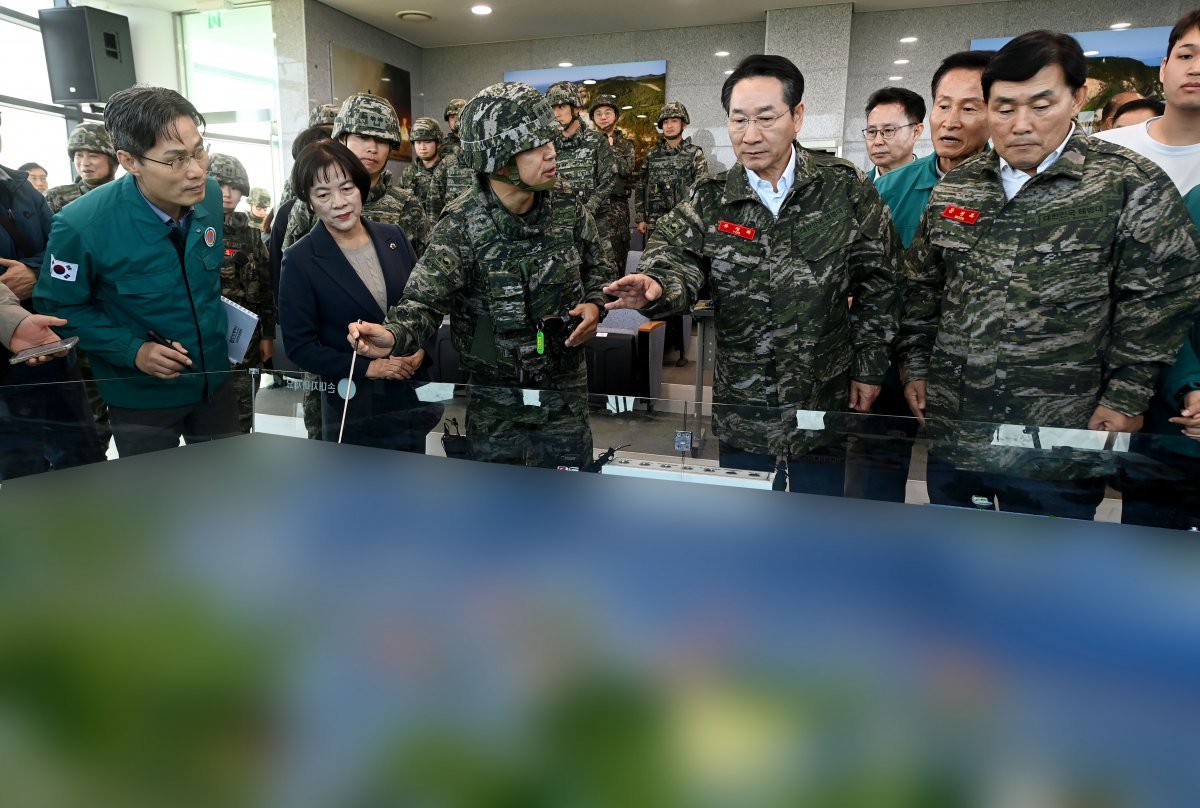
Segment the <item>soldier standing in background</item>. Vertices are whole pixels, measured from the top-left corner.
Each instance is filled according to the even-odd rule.
[[[390,103],[382,97],[362,93],[349,96],[343,103],[335,120],[332,138],[343,143],[360,159],[371,177],[371,190],[364,202],[363,215],[372,220],[397,225],[403,230],[419,256],[428,243],[430,227],[420,203],[412,192],[400,187],[386,167],[390,151],[399,147],[400,139],[398,119]],[[284,250],[309,231],[317,221],[306,204],[296,204],[292,209],[283,243]]]
[[[578,198],[595,220],[604,240],[608,241],[607,213],[616,176],[612,150],[605,136],[584,126],[578,110],[584,105],[578,86],[571,82],[558,82],[548,88],[546,97],[562,130],[555,143],[559,176],[567,182],[567,190]]]
[[[118,163],[111,138],[101,122],[87,121],[80,124],[72,131],[68,141],[68,153],[72,160],[77,176],[75,182],[54,187],[45,193],[47,202],[52,212],[56,213],[68,204],[93,189],[113,180]]]
[[[647,244],[659,219],[687,197],[688,191],[697,181],[707,176],[707,162],[702,148],[683,137],[683,132],[690,119],[687,109],[681,102],[669,102],[662,107],[656,119],[663,138],[647,154],[638,175],[635,197],[635,218],[639,232],[645,236]],[[690,340],[690,334],[683,334],[683,315],[666,317],[665,351],[676,349],[680,352],[675,366],[682,367],[687,364],[686,348]]]
[[[260,187],[254,187],[248,195],[249,211],[247,215],[249,223],[261,231],[264,222],[271,205],[270,191]]]
[[[274,354],[275,307],[270,284],[268,255],[258,229],[246,213],[234,211],[244,194],[250,191],[248,177],[243,165],[234,157],[221,154],[211,154],[207,174],[218,182],[222,193],[222,205],[224,216],[224,257],[220,267],[221,292],[224,297],[258,315],[259,320],[243,361],[232,366],[238,402],[239,423],[242,433],[250,433],[253,421],[253,404],[259,375],[249,373],[249,368],[259,368]]]
[[[434,118],[422,117],[416,120],[411,132],[415,158],[401,177],[400,184],[415,194],[420,201],[430,223],[436,222],[445,204],[445,170],[440,149],[444,134]]]
[[[607,137],[612,150],[616,176],[612,185],[608,206],[608,228],[618,274],[624,273],[630,246],[630,217],[628,200],[635,166],[635,153],[633,143],[616,125],[620,112],[617,98],[612,95],[600,95],[590,105],[589,112],[599,131]]]
[[[458,121],[460,113],[467,103],[466,99],[456,98],[449,101],[444,111],[444,120],[447,124],[448,132],[444,140],[442,151],[444,157],[459,155],[461,139],[460,141]]]
[[[721,92],[731,141],[739,162],[730,170],[698,181],[687,198],[659,220],[636,273],[624,276],[603,291],[619,297],[608,308],[637,308],[650,318],[689,310],[706,281],[712,288],[716,333],[713,425],[722,466],[777,472],[776,486],[790,483],[790,490],[843,496],[846,435],[825,412],[870,411],[889,363],[888,347],[895,333],[901,247],[884,203],[862,172],[846,160],[804,150],[794,142],[804,119],[803,76],[791,61],[776,55],[754,55],[743,60],[725,82]]]
[[[1135,153],[1088,135],[1073,122],[1086,100],[1087,61],[1078,42],[1065,34],[1034,30],[1009,41],[983,70],[982,81],[994,151],[962,163],[933,189],[910,253],[899,351],[906,395],[915,416],[926,418],[931,441],[927,478],[931,502],[964,507],[999,504],[1000,510],[1092,519],[1113,468],[1105,432],[1138,432],[1159,374],[1173,361],[1196,310],[1200,245],[1176,187],[1157,165]]]
[[[447,312],[451,316],[452,338],[470,386],[467,407],[467,435],[473,459],[522,465],[582,467],[592,461],[592,440],[588,421],[586,365],[583,345],[593,336],[604,312],[603,285],[615,276],[611,252],[577,197],[559,192],[553,141],[560,132],[552,112],[536,89],[524,83],[499,83],[482,90],[462,111],[463,158],[478,174],[471,191],[448,204],[435,230],[431,246],[411,273],[402,300],[391,308],[384,324],[352,324],[348,336],[362,354],[375,357],[410,353],[433,335]],[[573,331],[565,328],[568,316],[579,319]]]

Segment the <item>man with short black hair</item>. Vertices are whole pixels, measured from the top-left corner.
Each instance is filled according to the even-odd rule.
[[[1200,242],[1171,180],[1151,161],[1086,134],[1073,123],[1086,98],[1087,63],[1078,42],[1064,34],[1036,30],[1013,39],[996,54],[981,76],[995,151],[961,165],[934,188],[909,255],[904,314],[899,345],[907,397],[914,415],[926,418],[931,444],[927,481],[931,501],[940,504],[990,507],[995,499],[1003,510],[1092,519],[1112,470],[1104,436],[1087,432],[1136,432],[1160,371],[1171,362],[1194,312],[1199,283]]]
[[[754,55],[743,60],[723,84],[722,95],[730,138],[739,161],[731,170],[697,181],[688,198],[660,219],[636,273],[623,277],[603,290],[619,298],[607,308],[637,308],[650,318],[689,311],[706,281],[711,288],[715,312],[716,346],[713,422],[722,466],[777,472],[776,486],[839,497],[844,494],[846,435],[834,412],[870,411],[889,363],[889,346],[896,329],[900,244],[882,200],[860,170],[846,160],[803,149],[794,140],[804,121],[804,77],[791,61],[777,55]]]
[[[119,454],[126,456],[178,446],[181,435],[188,444],[238,434],[237,408],[226,343],[226,315],[221,300],[220,272],[223,250],[221,191],[216,181],[205,177],[210,155],[203,137],[204,118],[187,99],[170,89],[140,85],[115,93],[105,108],[105,124],[126,176],[93,190],[63,209],[55,218],[34,299],[46,313],[66,318],[70,323],[60,329],[64,336],[79,335],[81,345],[89,354],[101,394],[109,405],[111,426]]]
[[[1165,111],[1165,103],[1157,98],[1138,98],[1119,106],[1113,117],[1113,129],[1144,124],[1152,118],[1161,117]]]
[[[1096,133],[1106,131],[1114,128],[1117,111],[1126,103],[1143,98],[1141,94],[1135,91],[1125,91],[1114,94],[1105,104],[1101,113],[1100,125]]]
[[[886,87],[874,92],[869,98],[866,106],[867,126],[862,130],[867,146],[869,158],[874,165],[867,177],[876,182],[890,171],[909,164],[915,159],[914,147],[922,132],[926,109],[925,101],[915,92],[901,87]]]
[[[20,165],[18,171],[26,171],[28,182],[32,185],[44,196],[49,188],[48,183],[48,174],[45,168],[36,162],[30,162]]]

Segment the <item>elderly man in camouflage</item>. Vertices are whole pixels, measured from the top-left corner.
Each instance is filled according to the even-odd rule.
[[[419,256],[428,243],[430,226],[419,201],[412,192],[400,187],[386,167],[390,151],[400,146],[399,123],[391,104],[381,97],[359,92],[345,99],[335,120],[332,137],[347,146],[362,162],[371,177],[371,190],[363,206],[363,215],[369,219],[397,225],[405,232]],[[306,205],[297,204],[292,208],[283,242],[284,250],[309,231],[317,220]]]
[[[929,495],[934,503],[1002,509],[1090,519],[1102,498],[1112,458],[1103,451],[1113,440],[1102,433],[1138,431],[1157,376],[1172,360],[1198,304],[1200,246],[1177,191],[1157,165],[1125,149],[1086,136],[1073,122],[1085,100],[1086,61],[1078,42],[1063,34],[1035,30],[1010,41],[983,70],[982,85],[995,150],[965,162],[934,187],[910,253],[900,351],[906,393],[914,414],[925,417],[930,438]]]
[[[479,173],[473,190],[448,204],[434,232],[431,246],[412,271],[402,300],[390,309],[385,324],[351,324],[348,336],[362,354],[374,357],[410,353],[433,334],[447,311],[451,315],[452,338],[471,388],[467,408],[467,436],[474,459],[514,464],[581,467],[592,461],[592,441],[588,422],[586,371],[583,346],[593,335],[604,312],[602,286],[616,276],[610,254],[593,220],[576,197],[559,192],[553,141],[560,130],[550,109],[536,89],[524,83],[498,83],[482,90],[462,111],[463,159]]]
[[[615,173],[608,204],[608,230],[618,272],[623,274],[630,246],[629,211],[629,194],[635,168],[635,153],[633,143],[616,125],[620,115],[620,109],[615,95],[599,95],[592,102],[588,110],[592,120],[602,134],[606,136],[613,153]]]
[[[881,198],[859,169],[847,161],[802,149],[792,141],[804,121],[803,76],[791,61],[776,55],[754,55],[739,64],[722,87],[722,102],[738,163],[727,172],[698,181],[688,198],[660,220],[638,269],[603,290],[619,297],[608,308],[637,308],[652,317],[688,310],[706,281],[710,284],[715,308],[716,348],[713,419],[723,466],[777,471],[776,486],[789,482],[791,490],[842,496],[847,442],[830,411],[868,411],[879,392],[897,325],[897,272],[902,249]]]
[[[686,106],[679,102],[669,102],[660,109],[656,123],[662,134],[661,140],[646,155],[639,173],[635,193],[635,220],[639,231],[649,239],[659,219],[687,197],[688,191],[694,183],[707,175],[707,164],[703,150],[683,136],[684,129],[691,122]],[[665,350],[679,350],[676,366],[683,367],[688,363],[686,353],[691,334],[683,333],[683,316],[676,315],[666,318]]]
[[[434,118],[422,117],[416,120],[410,132],[416,158],[401,176],[400,185],[413,192],[420,201],[430,223],[437,221],[445,204],[445,169],[440,147],[443,137],[441,128]]]
[[[578,112],[583,106],[582,95],[577,85],[571,82],[558,82],[548,88],[546,98],[562,131],[554,142],[557,158],[558,172],[567,185],[567,190],[578,198],[596,222],[604,241],[608,241],[608,208],[617,175],[613,160],[613,152],[606,136],[585,126]]]
[[[68,139],[68,153],[73,162],[77,181],[49,189],[46,193],[46,200],[52,212],[56,213],[68,204],[93,189],[112,181],[118,164],[111,138],[101,122],[85,121],[74,128]]]
[[[252,368],[260,368],[273,356],[276,319],[274,299],[270,282],[270,270],[267,250],[261,238],[259,227],[253,224],[248,214],[234,211],[245,194],[252,193],[245,168],[237,158],[222,154],[211,154],[207,174],[217,181],[222,193],[224,258],[220,267],[222,296],[258,315],[259,321],[243,361],[232,366],[233,379],[238,399],[238,413],[241,432],[249,434],[253,423],[254,395],[259,377],[248,372]]]

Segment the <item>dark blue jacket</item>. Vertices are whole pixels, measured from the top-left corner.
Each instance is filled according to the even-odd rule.
[[[50,232],[53,215],[44,197],[27,180],[27,172],[1,167],[11,178],[0,182],[0,216],[5,216],[28,241],[34,252],[30,255],[19,249],[5,227],[0,227],[0,257],[19,260],[26,264],[36,273],[40,272],[46,243]]]
[[[305,370],[334,383],[348,375],[353,351],[347,339],[347,325],[360,319],[380,324],[386,316],[323,224],[319,222],[313,229],[284,252],[280,282],[278,317],[289,359]],[[392,304],[400,299],[416,259],[412,246],[399,226],[363,220],[376,251],[385,278],[387,299]],[[355,365],[354,381],[364,381],[369,360],[360,356]],[[427,381],[431,344],[426,346],[426,361],[413,379]]]

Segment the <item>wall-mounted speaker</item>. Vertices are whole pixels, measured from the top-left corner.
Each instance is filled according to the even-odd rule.
[[[105,103],[112,94],[135,84],[136,80],[128,19],[123,16],[94,8],[83,6],[40,9],[38,13],[53,102],[62,104]]]

